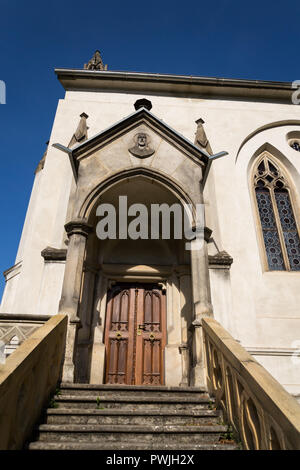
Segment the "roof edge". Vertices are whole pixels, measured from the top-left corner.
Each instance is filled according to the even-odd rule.
[[[197,94],[202,95],[242,96],[256,98],[266,99],[289,100],[291,103],[292,82],[284,82],[260,80],[238,79],[194,76],[167,74],[136,72],[114,71],[100,71],[56,68],[55,72],[58,78],[65,90],[91,89],[120,91],[120,90],[138,92],[178,93],[183,93],[192,96]]]

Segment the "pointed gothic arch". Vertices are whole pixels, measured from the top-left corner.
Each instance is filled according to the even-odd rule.
[[[194,216],[195,207],[195,203],[192,199],[176,180],[165,174],[152,168],[142,167],[138,166],[138,167],[131,168],[116,172],[102,181],[88,193],[79,211],[78,216],[82,218],[89,218],[92,211],[100,196],[110,188],[123,181],[138,177],[143,177],[147,180],[154,181],[164,187],[177,197],[179,201],[190,205]]]
[[[265,269],[269,271],[300,271],[300,251],[299,222],[297,219],[296,197],[294,187],[285,167],[269,151],[265,150],[257,156],[252,167],[251,178],[251,185],[256,214],[256,217],[263,262]]]
[[[94,229],[87,239],[83,274],[82,272],[79,314],[83,327],[79,330],[76,347],[75,372],[76,380],[80,382],[103,383],[103,381],[118,380],[122,383],[131,384],[130,380],[147,380],[136,371],[141,371],[141,362],[137,362],[130,373],[127,369],[138,353],[139,358],[144,357],[136,340],[129,322],[145,323],[137,316],[144,313],[140,303],[143,296],[147,294],[147,286],[153,290],[154,295],[158,286],[162,289],[164,302],[163,335],[162,348],[157,357],[161,354],[160,365],[162,383],[168,383],[193,380],[189,354],[191,345],[192,301],[191,259],[190,252],[184,249],[184,239],[173,239],[173,233],[169,239],[154,239],[134,240],[123,238],[99,240]],[[118,209],[118,195],[128,196],[128,207],[134,202],[140,202],[149,209],[151,204],[162,204],[187,203],[195,210],[194,202],[175,180],[153,169],[137,167],[119,172],[108,178],[91,190],[82,205],[80,215],[85,217],[89,224],[95,228],[98,221],[96,210],[100,203],[111,203]],[[123,335],[122,343],[112,343],[116,334],[110,327],[114,304],[109,302],[114,286],[129,292],[130,301],[125,312],[125,302],[122,311],[128,325],[128,338]],[[116,375],[111,372],[110,361],[121,366]],[[178,348],[178,344],[185,344],[186,348],[183,354]],[[176,376],[170,364],[176,363],[177,367]],[[118,344],[125,348],[126,343],[126,354],[119,348]],[[125,364],[122,358],[129,354]],[[126,375],[122,368],[126,363]]]

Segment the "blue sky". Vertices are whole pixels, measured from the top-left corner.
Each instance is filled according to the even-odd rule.
[[[100,49],[104,60],[110,70],[118,70],[285,81],[300,80],[299,59],[299,2],[293,1],[277,2],[264,0],[247,2],[224,0],[214,1],[188,0],[184,2],[165,0],[146,2],[130,1],[118,1],[104,2],[92,0],[31,1],[1,0],[0,57],[0,80],[5,81],[7,93],[6,104],[0,104],[0,155],[1,161],[0,184],[2,215],[0,268],[1,272],[13,265],[22,228],[33,181],[35,168],[45,149],[45,143],[49,137],[58,99],[64,97],[64,91],[54,74],[54,67],[82,68],[84,63],[90,59],[95,49]],[[4,278],[0,272],[0,294],[4,286]]]

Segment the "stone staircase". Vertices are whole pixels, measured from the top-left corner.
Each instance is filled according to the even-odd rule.
[[[232,450],[238,448],[236,443],[226,440],[227,426],[222,424],[222,416],[220,412],[213,409],[214,402],[207,393],[199,388],[178,387],[69,384],[62,384],[59,392],[51,401],[51,407],[47,409],[43,418],[44,424],[40,424],[35,431],[28,448],[32,450],[155,450]]]

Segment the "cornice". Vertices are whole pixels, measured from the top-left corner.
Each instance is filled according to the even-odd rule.
[[[181,96],[196,97],[206,96],[209,98],[221,97],[228,98],[243,98],[247,100],[256,100],[292,103],[291,98],[293,90],[291,82],[285,82],[258,80],[223,78],[180,75],[136,72],[108,71],[68,69],[57,68],[55,72],[60,82],[66,91],[73,90],[86,90],[124,92],[143,93]]]
[[[22,260],[21,260],[14,265],[3,272],[6,282],[7,281],[13,277],[19,274],[20,274],[22,267]]]

